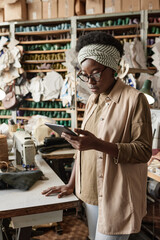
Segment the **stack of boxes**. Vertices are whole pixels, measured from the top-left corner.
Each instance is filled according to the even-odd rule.
[[[160,0],[0,0],[0,21],[13,21],[30,20],[47,19],[62,18],[71,17],[75,15],[84,15],[109,13],[128,12],[138,11],[147,9],[150,10],[160,10]]]

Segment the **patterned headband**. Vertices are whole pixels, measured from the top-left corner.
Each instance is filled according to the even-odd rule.
[[[84,60],[88,58],[91,59],[95,60],[95,61],[116,71],[118,70],[118,66],[120,59],[120,54],[118,50],[113,46],[109,45],[96,44],[92,44],[84,47],[79,51],[78,56],[78,61],[80,65]]]

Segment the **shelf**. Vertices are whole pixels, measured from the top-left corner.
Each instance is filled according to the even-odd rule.
[[[0,119],[8,119],[12,117],[11,115],[6,115],[8,116],[4,115],[0,115]]]
[[[160,35],[160,34],[147,34],[148,37],[159,37]]]
[[[156,73],[156,67],[148,67],[149,70],[155,70]]]
[[[156,174],[149,171],[148,172],[148,177],[149,177],[159,182],[160,182],[160,176]]]
[[[25,72],[32,73],[45,72],[49,72],[53,71],[60,72],[67,72],[67,69],[45,69],[41,70],[42,69],[38,70],[25,70]]]
[[[34,44],[38,44],[53,43],[64,43],[71,42],[71,39],[57,39],[55,40],[44,40],[30,41],[22,41],[18,43],[20,44],[27,45]]]
[[[132,38],[140,37],[140,35],[123,35],[121,36],[114,36],[114,38],[118,39],[122,39],[129,38],[127,39]]]
[[[58,111],[66,111],[71,109],[69,108],[32,108],[24,107],[20,107],[19,110],[23,110],[36,111],[47,111],[51,112]]]
[[[25,64],[24,63],[30,64],[34,64],[35,62],[35,64],[44,63],[56,63],[65,62],[65,60],[26,60],[21,63]]]
[[[31,32],[33,31],[23,32],[15,32],[15,35],[19,36],[17,35],[21,36],[24,35],[22,36],[27,35],[37,35],[35,36],[39,35],[43,35],[56,34],[66,33],[72,31],[69,29],[65,29],[67,30],[59,30],[45,31],[37,31]]]
[[[9,36],[9,32],[1,33],[0,31],[0,36]]]
[[[129,73],[143,73],[154,74],[156,72],[156,68],[140,69],[136,68],[130,68],[129,71]]]
[[[77,31],[88,31],[103,30],[121,30],[135,28],[140,28],[140,24],[133,24],[131,25],[127,25],[113,26],[100,27],[92,28],[77,28]]]
[[[81,108],[77,108],[77,111],[85,111],[85,109]]]
[[[28,120],[33,116],[17,116],[17,119],[20,120],[20,119],[24,120]],[[62,121],[60,120],[65,121],[69,121],[72,119],[70,118],[50,118],[57,121]],[[35,116],[37,115],[32,115]]]
[[[152,48],[154,46],[152,45],[147,45],[147,48]]]
[[[57,101],[61,101],[61,99],[54,99],[54,101],[50,100],[46,101],[41,101],[44,102],[49,102],[47,101],[51,102],[50,101],[52,102]],[[27,98],[23,100],[28,101],[33,101],[31,102],[35,101],[31,98]]]
[[[37,54],[44,53],[42,54],[47,53],[62,53],[66,51],[67,50],[69,49],[60,49],[58,50],[48,50],[44,51],[46,50],[42,50],[28,51],[24,51],[24,54]]]
[[[155,26],[160,27],[160,23],[148,23],[148,27],[153,26]]]
[[[83,118],[77,118],[78,121],[83,121]]]

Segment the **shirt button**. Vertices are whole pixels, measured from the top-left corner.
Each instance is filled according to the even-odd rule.
[[[102,194],[100,194],[99,197],[102,197]]]
[[[104,119],[105,118],[100,118],[100,121],[103,121]]]
[[[103,175],[99,175],[99,178],[103,178]]]

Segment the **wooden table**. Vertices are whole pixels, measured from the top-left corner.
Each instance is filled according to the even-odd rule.
[[[149,177],[159,182],[160,182],[160,176],[152,172],[148,171],[148,177]]]
[[[70,148],[64,148],[62,149],[56,150],[52,152],[46,154],[42,153],[39,153],[46,161],[52,168],[55,172],[65,183],[68,182],[68,176],[66,174],[66,170],[64,166],[67,165],[71,165],[74,160],[73,158],[77,150]]]
[[[48,165],[40,155],[36,155],[35,162],[38,167],[44,174],[49,180],[40,180],[35,183],[28,191],[23,191],[15,189],[1,190],[0,195],[0,219],[7,218],[11,218],[12,222],[14,228],[21,228],[46,223],[62,221],[63,209],[76,208],[79,204],[78,200],[74,194],[59,199],[56,194],[48,197],[41,194],[42,191],[47,188],[52,186],[56,186],[64,184],[62,181]],[[0,240],[3,239],[0,231]],[[19,239],[19,236],[16,237]]]
[[[159,182],[160,182],[160,175],[156,173],[158,172],[157,171],[156,168],[157,170],[160,166],[160,161],[159,160],[155,158],[155,160],[154,158],[148,167],[148,177],[149,177]]]
[[[65,149],[62,149],[56,150],[50,153],[44,154],[40,153],[42,157],[49,160],[58,159],[66,159],[73,158],[73,157],[76,152],[76,150],[71,148],[69,149],[63,148]]]

